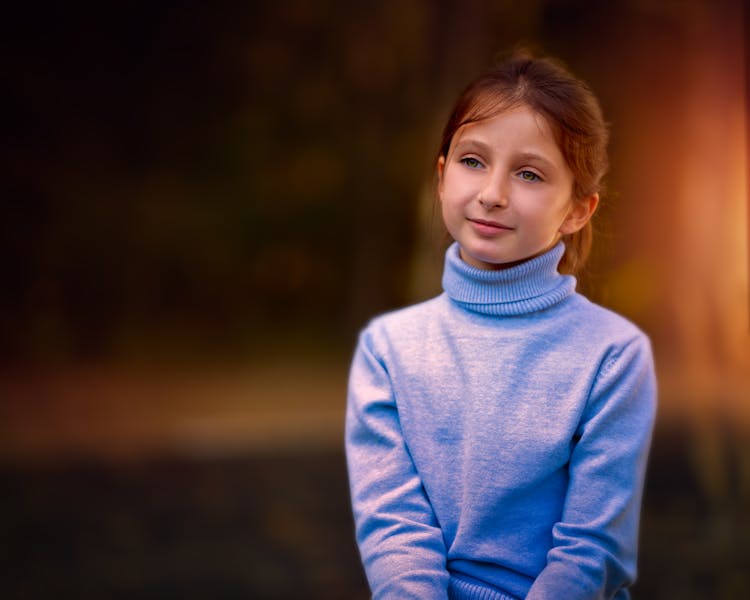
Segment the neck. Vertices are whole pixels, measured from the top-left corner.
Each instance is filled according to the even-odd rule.
[[[446,253],[446,260],[443,278],[443,286],[448,296],[455,302],[467,310],[484,314],[503,316],[519,315],[543,310],[559,302],[574,292],[576,283],[575,278],[569,275],[562,275],[556,270],[565,250],[563,242],[558,242],[554,247],[540,255],[500,270],[484,270],[471,266],[460,258],[460,248],[457,243],[452,244]]]

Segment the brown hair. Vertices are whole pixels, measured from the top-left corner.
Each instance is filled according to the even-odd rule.
[[[483,74],[468,85],[460,95],[444,128],[438,155],[447,158],[451,142],[458,129],[466,124],[491,118],[503,111],[519,105],[526,105],[546,119],[565,160],[574,177],[572,194],[574,201],[581,200],[601,191],[603,178],[608,168],[607,144],[608,140],[608,127],[604,121],[599,103],[590,88],[582,81],[574,76],[559,62],[550,58],[535,58],[525,50],[516,52],[508,59]],[[580,231],[564,236],[566,250],[559,267],[562,273],[576,273],[585,263],[590,252],[593,234],[590,220]]]

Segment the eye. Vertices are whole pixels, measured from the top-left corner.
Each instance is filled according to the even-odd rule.
[[[532,182],[541,181],[541,179],[535,172],[528,170],[523,170],[519,172],[519,177],[523,180],[528,182]]]
[[[477,159],[473,157],[464,157],[459,161],[463,164],[472,169],[477,169],[483,167],[483,164]]]

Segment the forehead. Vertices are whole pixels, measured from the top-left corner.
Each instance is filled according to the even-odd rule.
[[[548,121],[543,115],[525,105],[520,105],[503,110],[492,116],[479,120],[467,123],[459,127],[454,136],[451,145],[454,150],[467,145],[475,145],[486,146],[490,149],[501,149],[515,148],[523,150],[534,150],[548,154],[550,158],[563,159],[555,134]]]

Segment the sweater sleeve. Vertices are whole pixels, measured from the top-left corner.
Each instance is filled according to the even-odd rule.
[[[635,581],[640,507],[648,452],[655,417],[656,385],[651,350],[647,338],[640,336],[604,359],[592,389],[586,409],[577,431],[577,440],[570,459],[568,487],[561,520],[553,527],[553,546],[547,556],[547,564],[530,589],[526,600],[556,599],[563,597],[570,600],[627,598],[627,587]]]
[[[389,373],[372,348],[372,335],[366,330],[361,336],[352,364],[349,382],[346,423],[346,449],[357,542],[374,599],[394,598],[405,599],[447,599],[446,551],[443,536],[403,437]]]

